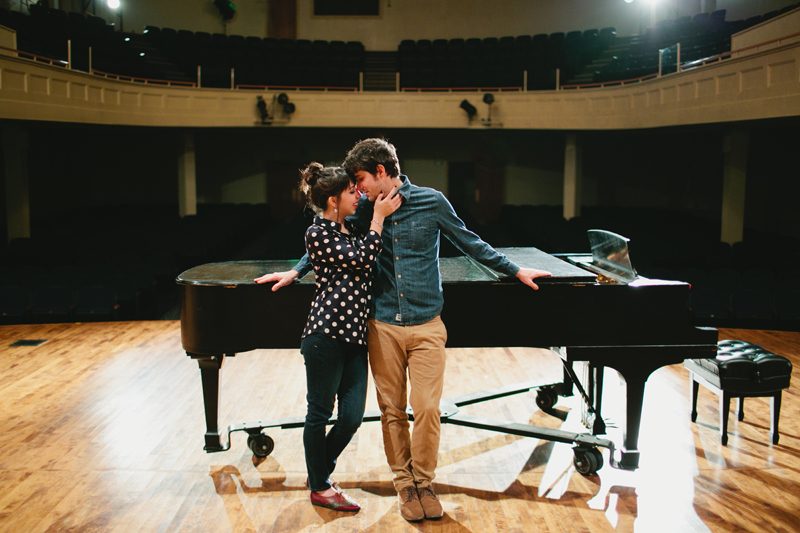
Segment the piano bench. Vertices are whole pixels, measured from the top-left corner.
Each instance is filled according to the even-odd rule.
[[[691,412],[691,420],[695,423],[697,416],[696,406],[699,384],[703,385],[719,396],[720,426],[720,439],[722,445],[727,445],[727,428],[731,398],[738,398],[737,418],[740,422],[744,419],[743,402],[746,397],[770,397],[771,413],[770,437],[773,444],[777,444],[779,440],[779,422],[782,390],[789,387],[792,369],[792,364],[787,358],[770,352],[758,346],[739,340],[725,340],[719,342],[717,356],[713,359],[686,360],[684,364],[690,372],[690,382],[692,387]]]

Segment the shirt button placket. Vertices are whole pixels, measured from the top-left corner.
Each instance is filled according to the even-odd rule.
[[[402,265],[399,261],[399,245],[396,245],[393,250],[398,253],[395,257],[396,261],[395,264],[396,286],[398,297],[397,305],[399,312],[396,318],[401,321],[402,317],[406,316],[406,311],[404,307],[402,298],[404,291],[402,284]],[[393,220],[392,225],[393,226],[394,242],[398,244],[401,232],[397,220]]]

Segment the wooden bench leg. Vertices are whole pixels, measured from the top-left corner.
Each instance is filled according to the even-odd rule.
[[[692,394],[691,401],[691,421],[696,423],[697,416],[697,412],[696,408],[698,396],[699,387],[699,383],[694,379],[694,373],[690,373],[690,381]]]
[[[772,444],[777,444],[779,440],[779,423],[782,395],[782,391],[779,390],[776,394],[772,396],[770,401],[771,413],[771,419],[770,436]]]
[[[719,398],[720,424],[720,441],[723,446],[727,446],[728,439],[727,434],[727,429],[729,417],[730,403],[731,397],[725,391],[721,391]]]

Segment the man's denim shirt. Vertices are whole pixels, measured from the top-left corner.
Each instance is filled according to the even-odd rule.
[[[373,284],[373,307],[371,316],[384,323],[399,325],[413,325],[428,322],[440,314],[443,307],[443,296],[438,257],[441,232],[450,239],[456,247],[482,264],[504,275],[515,276],[520,268],[465,227],[444,195],[437,190],[413,185],[406,175],[400,175],[402,184],[398,191],[404,198],[402,205],[396,212],[385,219],[382,235],[384,247],[378,258],[378,269]],[[352,220],[360,233],[367,233],[372,217],[374,204],[364,195]],[[303,277],[312,269],[306,254],[294,268]]]

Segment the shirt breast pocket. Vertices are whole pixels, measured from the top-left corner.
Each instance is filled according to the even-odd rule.
[[[436,234],[438,230],[434,221],[429,219],[423,219],[419,220],[411,220],[410,227],[409,244],[411,249],[415,251],[424,251],[432,246],[435,242],[436,238]]]

